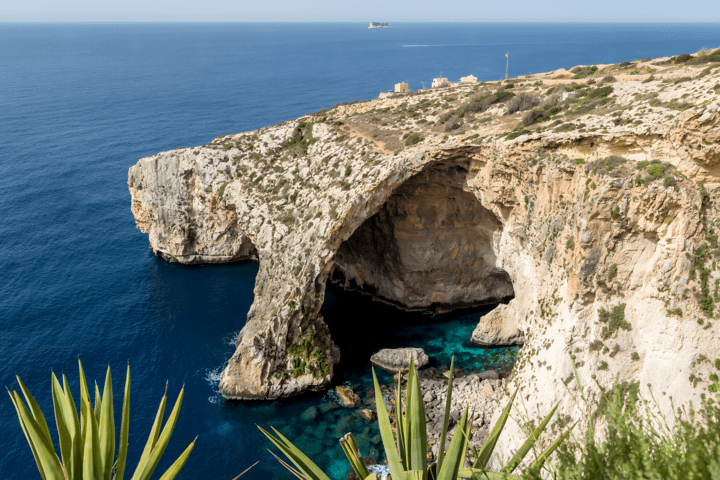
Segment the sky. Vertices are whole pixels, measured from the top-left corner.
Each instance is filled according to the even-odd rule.
[[[371,21],[386,22],[720,22],[720,8],[717,0],[601,0],[394,0],[106,0],[0,0],[0,22],[367,22]]]

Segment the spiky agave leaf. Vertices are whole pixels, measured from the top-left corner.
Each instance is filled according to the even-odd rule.
[[[18,393],[8,391],[16,411],[21,426],[31,448],[42,480],[111,480],[113,468],[117,466],[115,480],[122,480],[126,461],[129,418],[130,371],[128,366],[123,407],[120,447],[117,465],[113,463],[115,452],[115,431],[111,372],[108,368],[102,394],[95,383],[95,406],[91,402],[82,363],[78,360],[80,380],[80,416],[77,410],[64,374],[62,387],[54,373],[51,381],[53,405],[60,446],[60,457],[56,454],[44,417],[33,397],[18,377],[18,381],[28,407]],[[178,417],[184,392],[182,388],[166,425],[160,433],[158,420],[163,418],[166,394],[148,442],[150,448],[144,453],[137,471],[137,480],[149,480],[167,444]],[[172,480],[183,467],[194,447],[194,440],[164,474],[161,480]]]

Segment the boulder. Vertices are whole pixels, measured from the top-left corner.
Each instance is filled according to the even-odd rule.
[[[360,397],[355,394],[349,387],[337,386],[336,390],[340,404],[344,407],[349,408],[353,408],[359,405],[360,401]]]
[[[363,419],[370,421],[372,421],[376,419],[376,412],[373,411],[369,409],[362,409],[358,411],[360,415]]]
[[[318,415],[318,409],[316,406],[312,406],[307,409],[301,414],[301,418],[306,421],[311,421],[316,419]]]
[[[478,374],[478,378],[481,380],[496,380],[500,378],[499,374],[497,371],[493,370],[487,370]]]
[[[400,348],[396,349],[383,349],[371,356],[371,362],[376,365],[386,370],[393,372],[400,372],[409,370],[410,364],[410,360],[413,359],[416,368],[421,368],[425,366],[429,363],[429,358],[421,348]]]
[[[524,344],[525,340],[524,334],[516,320],[515,309],[512,301],[506,305],[502,304],[487,314],[481,317],[477,326],[473,332],[471,342],[481,346],[491,346],[520,345]]]

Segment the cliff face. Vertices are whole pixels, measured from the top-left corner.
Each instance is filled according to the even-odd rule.
[[[158,256],[182,263],[223,262],[255,258],[259,263],[254,302],[219,387],[225,397],[233,399],[273,399],[327,386],[340,355],[319,312],[328,278],[403,308],[445,310],[515,297],[489,314],[473,336],[479,343],[524,343],[512,376],[529,412],[547,412],[553,402],[561,401],[561,417],[577,417],[571,357],[592,404],[600,395],[591,376],[607,389],[618,375],[621,381],[651,384],[662,409],[698,398],[720,343],[714,324],[718,308],[718,246],[720,179],[720,124],[717,99],[718,69],[654,62],[580,69],[580,73],[552,72],[499,83],[445,89],[399,98],[342,106],[253,132],[216,138],[210,145],[161,153],[141,160],[130,169],[128,182],[136,221]],[[499,444],[501,456],[524,438],[514,423]]]

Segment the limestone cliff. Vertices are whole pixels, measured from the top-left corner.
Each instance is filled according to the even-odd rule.
[[[561,401],[561,418],[579,416],[573,397],[571,356],[593,403],[598,396],[591,374],[606,389],[618,375],[621,381],[651,384],[663,409],[698,397],[720,344],[715,323],[718,307],[720,139],[717,96],[720,89],[718,67],[663,60],[576,68],[493,83],[437,89],[404,97],[345,105],[256,131],[216,138],[210,145],[161,153],[141,160],[128,171],[132,206],[138,227],[149,234],[151,249],[166,260],[184,263],[223,262],[255,258],[259,263],[254,302],[221,381],[221,393],[231,399],[270,399],[326,387],[341,356],[319,312],[328,279],[403,308],[444,310],[514,298],[495,313],[485,336],[524,342],[511,382],[519,387],[527,412],[546,412],[553,402]],[[515,423],[501,441],[501,455],[524,438]]]

